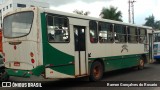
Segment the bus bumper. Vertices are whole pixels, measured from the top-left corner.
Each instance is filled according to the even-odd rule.
[[[11,76],[24,77],[30,77],[32,74],[32,72],[27,70],[20,70],[10,69],[6,69],[6,71],[10,77]]]
[[[23,77],[27,77],[26,78],[33,76],[31,75],[39,76],[43,73],[45,69],[44,66],[39,66],[31,70],[25,70],[13,69],[9,69],[11,68],[6,69],[6,73],[7,72],[9,76]]]

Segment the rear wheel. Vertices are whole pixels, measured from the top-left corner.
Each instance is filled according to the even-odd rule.
[[[142,57],[139,62],[138,69],[140,70],[144,69],[144,59]]]
[[[103,66],[101,62],[97,61],[95,62],[93,62],[93,63],[90,70],[90,76],[89,77],[90,81],[97,81],[101,79],[103,75]]]
[[[9,77],[9,75],[5,72],[2,73],[1,71],[0,76],[0,81],[8,81]]]

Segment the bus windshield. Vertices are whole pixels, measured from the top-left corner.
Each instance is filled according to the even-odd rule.
[[[12,38],[21,37],[26,35],[29,34],[32,24],[34,15],[35,14],[31,11],[27,11],[29,12],[21,12],[14,14],[8,16],[4,18],[3,28],[4,32],[4,37],[8,38]]]

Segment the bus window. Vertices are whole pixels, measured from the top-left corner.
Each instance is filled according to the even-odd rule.
[[[138,38],[137,28],[135,27],[128,27],[128,42],[131,43],[138,43],[138,41],[137,36]]]
[[[4,18],[4,25],[3,23],[4,27],[3,25],[4,31],[4,36],[8,38],[16,38],[28,35],[29,34],[32,27],[33,20],[34,16],[34,13],[32,12],[27,11],[29,12],[22,12],[14,14],[11,15]]]
[[[114,32],[115,42],[118,43],[123,43],[127,42],[127,38],[125,37],[127,37],[126,30],[126,26],[120,25],[115,24],[114,27]]]
[[[50,16],[48,14],[47,18],[47,22],[48,34],[48,38],[49,42],[69,42],[69,30],[68,23],[68,19],[64,17]]]
[[[90,42],[93,43],[97,43],[98,42],[97,31],[97,22],[95,21],[91,21],[89,22],[90,34]]]
[[[99,33],[99,41],[100,43],[104,43],[113,42],[113,35],[112,31],[113,27],[112,29],[113,25],[112,24],[101,22],[100,21],[98,25]]]
[[[147,38],[146,37],[146,30],[144,29],[139,29],[139,43],[146,43],[147,39],[146,41]]]
[[[154,42],[160,42],[160,33],[155,33],[153,34],[154,36]]]

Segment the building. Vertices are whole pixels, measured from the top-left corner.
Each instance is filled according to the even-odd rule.
[[[3,17],[7,12],[9,12],[17,8],[33,7],[36,6],[45,8],[49,8],[49,4],[48,3],[40,2],[39,2],[35,0],[3,0],[5,1],[1,3],[0,8],[0,28],[1,30]]]

